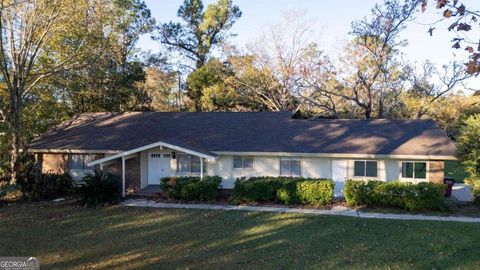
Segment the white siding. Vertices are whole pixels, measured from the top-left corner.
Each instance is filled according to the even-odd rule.
[[[233,156],[221,156],[213,161],[204,160],[204,176],[211,176],[215,175],[223,177],[222,188],[233,188],[237,178],[243,177],[247,178],[257,176],[280,176],[280,161],[281,157],[275,156],[254,156],[254,169],[233,169]],[[331,179],[332,165],[332,158],[301,157],[302,176],[308,178],[324,178]],[[397,160],[377,160],[378,178],[376,179],[384,181],[391,181],[399,179],[400,171],[401,161]],[[141,186],[144,187],[147,185],[148,173],[148,150],[141,152]],[[172,176],[199,176],[199,173],[177,173],[177,163],[176,159],[171,159],[171,170]],[[347,166],[347,171],[348,179],[363,179],[354,177],[354,161],[358,159],[348,159]],[[172,152],[164,149],[164,152],[168,153]]]
[[[331,159],[325,158],[303,158],[302,161],[302,176],[308,178],[326,178],[331,179]]]
[[[387,182],[398,180],[400,178],[401,166],[401,162],[397,160],[385,160],[385,162],[386,178]]]
[[[213,161],[208,161],[207,170],[207,175],[215,175],[219,176],[223,178],[222,187],[225,188],[233,188],[235,180],[238,178],[245,177],[247,178],[255,176],[279,176],[279,165],[280,159],[276,157],[262,157],[258,156],[254,157],[254,169],[233,169],[233,156],[220,156],[217,160]]]

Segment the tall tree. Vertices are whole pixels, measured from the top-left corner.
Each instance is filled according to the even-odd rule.
[[[175,72],[164,70],[156,66],[150,66],[145,69],[146,77],[144,82],[138,82],[138,87],[145,91],[151,99],[151,109],[159,111],[176,111],[180,110],[181,94],[178,84],[178,80],[179,74]]]
[[[284,14],[284,19],[281,23],[270,25],[252,42],[247,44],[246,55],[240,56],[236,55],[229,57],[237,74],[237,81],[242,87],[264,104],[265,109],[275,111],[295,110],[298,106],[299,82],[302,77],[302,69],[305,65],[305,59],[309,59],[311,54],[319,52],[317,45],[313,39],[314,34],[311,25],[311,21],[305,19],[305,12],[290,11]]]
[[[178,15],[185,23],[178,23],[172,22],[161,24],[158,28],[158,33],[155,38],[172,50],[176,51],[194,63],[193,70],[200,68],[204,65],[213,49],[226,39],[228,31],[239,18],[242,14],[238,6],[232,4],[232,0],[219,0],[214,4],[209,4],[205,9],[201,0],[184,0],[178,11]],[[201,95],[191,95],[195,97],[194,102],[196,111],[201,111]],[[199,89],[193,89],[187,86],[187,91],[199,92]]]
[[[83,40],[76,39],[78,31],[89,32],[90,26],[89,1],[51,0],[29,0],[19,1],[13,0],[11,1],[1,1],[0,6],[0,68],[1,80],[5,84],[4,95],[0,95],[0,115],[5,120],[10,140],[10,159],[11,181],[16,182],[19,170],[20,150],[22,143],[22,134],[24,127],[22,116],[24,108],[25,97],[43,80],[52,75],[75,66],[78,62],[79,57],[83,54]],[[56,59],[50,56],[54,47],[62,49],[69,52],[69,56],[63,59]],[[66,29],[72,29],[76,27],[76,33],[67,33]],[[64,43],[59,43],[61,39]]]
[[[399,35],[409,22],[417,8],[418,0],[386,0],[381,4],[377,4],[372,10],[371,18],[352,22],[352,33],[356,37],[347,46],[344,53],[335,69],[325,68],[329,66],[327,61],[319,66],[322,61],[309,61],[304,70],[301,82],[307,94],[303,95],[305,100],[319,108],[329,112],[333,116],[362,117],[368,119],[389,117],[396,109],[398,99],[404,88],[403,66],[398,59],[398,48],[406,43],[399,39]]]
[[[462,82],[471,77],[466,71],[461,63],[456,63],[456,62],[443,66],[441,71],[438,71],[434,65],[427,61],[422,66],[419,70],[409,67],[405,70],[410,89],[404,93],[403,100],[410,103],[410,108],[414,110],[406,117],[420,119],[425,115],[429,115],[435,102],[439,101],[440,99],[453,91],[456,87],[461,86]]]
[[[87,45],[91,47],[103,48],[99,50],[93,50],[83,61],[84,63],[81,68],[70,70],[53,79],[50,83],[66,92],[65,97],[71,103],[73,113],[79,113],[93,111],[124,111],[148,109],[150,100],[147,94],[139,85],[145,81],[145,68],[148,63],[140,54],[139,50],[136,46],[141,35],[150,33],[154,29],[155,21],[151,16],[150,11],[142,0],[122,0],[120,1],[107,1],[98,12],[99,27],[109,31],[99,30],[102,34],[90,39]]]
[[[417,0],[386,0],[381,4],[377,4],[372,10],[371,18],[353,22],[352,25],[352,34],[356,36],[351,47],[359,51],[357,58],[352,64],[354,74],[349,83],[347,95],[342,93],[342,97],[357,104],[364,112],[364,116],[367,120],[372,117],[384,118],[389,109],[387,105],[394,105],[396,97],[400,94],[401,86],[400,73],[401,68],[397,59],[398,47],[404,45],[405,41],[399,39],[399,34],[406,28],[407,22],[411,21],[417,8]]]
[[[464,1],[454,0],[434,0],[436,9],[444,10],[441,15],[443,18],[434,23],[432,23],[428,31],[429,35],[433,35],[436,25],[441,21],[448,20],[452,23],[448,25],[447,30],[454,33],[452,40],[452,48],[457,49],[463,49],[467,52],[469,57],[468,62],[465,63],[467,72],[472,75],[476,75],[480,74],[480,43],[478,35],[479,26],[478,21],[480,18],[480,11],[479,7],[474,7],[464,4]],[[422,13],[426,10],[428,1],[426,0],[420,0]],[[471,31],[476,28],[477,31]]]

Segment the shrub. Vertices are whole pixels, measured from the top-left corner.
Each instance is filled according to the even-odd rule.
[[[392,182],[370,181],[365,181],[347,180],[344,193],[348,206],[354,206],[365,205],[369,206],[392,207],[408,210],[441,210],[445,208],[444,196],[445,190],[445,186],[441,184],[429,183],[424,182],[416,184],[396,181]]]
[[[301,204],[324,205],[332,202],[333,198],[333,188],[334,184],[331,180],[321,179],[312,179],[283,177],[254,177],[247,180],[244,178],[237,179],[230,201],[233,203],[250,202],[277,202],[285,204]]]
[[[375,187],[381,183],[380,181],[359,181],[347,180],[345,186],[344,191],[344,195],[348,204],[351,206],[368,205],[372,203],[372,199]]]
[[[278,181],[282,181],[279,185],[280,187],[278,188],[276,192],[276,196],[274,199],[279,202],[290,205],[300,204],[300,199],[297,193],[297,185],[298,181],[294,179],[284,179]]]
[[[168,177],[161,179],[161,186],[162,190],[167,197],[174,199],[189,201],[212,201],[216,199],[221,182],[222,178],[218,176],[207,176],[202,179],[199,177]]]
[[[480,205],[480,178],[472,177],[467,177],[469,178],[465,179],[465,183],[469,184],[470,185],[472,189],[472,193],[474,201],[475,204]]]
[[[277,179],[265,177],[261,177],[257,178],[252,178],[248,180],[244,178],[239,178],[235,183],[232,195],[232,202],[240,202],[244,201],[249,202],[259,202],[274,201],[276,197],[277,190],[281,187],[280,183]]]
[[[457,139],[458,147],[458,155],[468,174],[472,178],[480,178],[480,114],[475,114],[470,116],[464,121],[462,126],[460,129],[460,133]]]
[[[50,199],[61,197],[68,195],[72,193],[74,189],[74,182],[71,176],[67,172],[62,174],[38,174],[27,180],[23,184],[23,190],[26,195],[29,199],[35,200]]]
[[[0,182],[0,201],[9,202],[17,201],[18,200],[22,199],[23,195],[22,191],[21,186],[17,184],[13,184],[7,181],[2,181],[4,182]]]
[[[317,181],[312,180],[308,181],[300,181],[296,183],[297,193],[299,200],[302,204],[323,205],[330,204],[333,200],[333,193],[334,185],[333,181],[323,180]]]
[[[94,174],[87,174],[82,180],[77,189],[78,194],[80,197],[79,201],[81,205],[92,207],[101,205],[117,203],[120,199],[120,189],[116,181],[113,176],[109,174],[105,174],[101,171],[94,170]]]

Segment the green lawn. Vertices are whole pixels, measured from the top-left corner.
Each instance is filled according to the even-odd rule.
[[[299,269],[342,268],[363,269],[367,268],[398,269],[433,269],[462,268],[467,269],[480,268],[480,224],[412,221],[375,220],[341,217],[294,214],[259,213],[193,210],[170,210],[122,207],[118,206],[100,209],[87,209],[47,203],[26,203],[17,205],[0,207],[0,256],[37,256],[41,261],[42,269],[82,269],[86,268],[105,269],[170,269],[174,268],[191,269]]]

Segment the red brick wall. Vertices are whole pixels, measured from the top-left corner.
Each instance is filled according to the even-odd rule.
[[[141,185],[140,174],[140,159],[138,155],[136,157],[129,159],[125,161],[125,185],[127,194],[131,194],[136,192],[140,189]],[[122,162],[121,158],[117,158],[112,164],[103,167],[106,172],[110,173],[118,179],[120,187],[122,183]]]
[[[63,153],[39,153],[38,156],[38,163],[41,169],[41,173],[63,173],[68,171],[68,166],[69,154]],[[104,154],[94,154],[96,159],[104,158]],[[98,170],[98,165],[94,167]]]
[[[68,167],[68,154],[56,153],[47,153],[43,154],[39,154],[38,157],[39,166],[41,167],[41,172],[44,173],[63,173],[67,171]]]
[[[444,180],[444,161],[429,161],[429,172],[428,177],[429,182],[438,183],[443,184]]]

